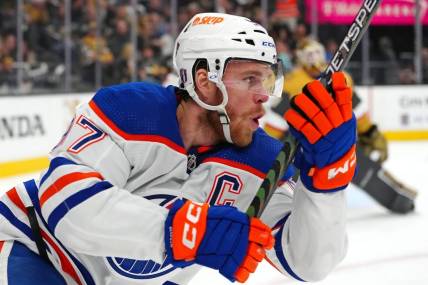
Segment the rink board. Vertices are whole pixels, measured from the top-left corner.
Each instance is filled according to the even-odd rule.
[[[362,99],[362,108],[367,110],[371,118],[379,127],[389,140],[407,140],[428,139],[428,85],[413,85],[411,86],[384,86],[362,87],[357,87],[356,91]]]
[[[47,154],[57,144],[72,118],[76,106],[89,100],[92,94],[85,93],[83,94],[69,94],[4,97],[0,98],[0,177],[6,177],[40,170],[47,166]],[[356,91],[363,100],[357,112],[369,112],[372,119],[386,135],[388,139],[403,140],[428,139],[428,85],[420,86],[403,86],[383,87],[379,86],[367,87],[356,87]]]
[[[72,119],[76,106],[90,99],[91,94],[71,94],[67,95],[43,95],[6,97],[0,98],[0,177],[5,177],[39,170],[45,167],[48,163],[47,156],[49,152],[59,141]]]

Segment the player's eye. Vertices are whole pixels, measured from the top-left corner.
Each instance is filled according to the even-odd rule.
[[[244,81],[249,85],[247,86],[251,87],[255,85],[259,82],[258,78],[254,76],[248,76],[244,78]]]

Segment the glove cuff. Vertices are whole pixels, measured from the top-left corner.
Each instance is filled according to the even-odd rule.
[[[177,267],[184,267],[192,265],[195,261],[187,261],[174,258],[173,245],[173,225],[174,219],[177,213],[186,203],[182,200],[178,200],[174,202],[169,212],[165,222],[164,231],[164,242],[165,246],[166,256],[165,264],[170,263]]]
[[[301,179],[306,188],[314,192],[322,192],[322,193],[339,191],[345,189],[352,179],[355,173],[356,167],[356,147],[354,144],[349,151],[338,160],[335,162],[322,168],[310,167],[306,164],[302,167]]]

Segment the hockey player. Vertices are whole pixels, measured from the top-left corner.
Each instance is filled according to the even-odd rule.
[[[355,91],[352,98],[353,102],[354,111],[357,117],[357,127],[358,135],[357,154],[359,165],[359,169],[356,176],[352,181],[355,183],[379,203],[391,211],[398,213],[407,213],[414,210],[414,200],[416,196],[416,192],[400,183],[385,170],[381,166],[388,156],[387,142],[384,136],[370,119],[368,114],[362,106],[361,101]],[[310,38],[306,38],[299,43],[296,50],[297,65],[295,69],[285,75],[284,92],[289,96],[284,96],[281,102],[277,101],[273,110],[281,116],[273,114],[268,114],[264,129],[272,136],[279,139],[283,137],[288,127],[282,116],[289,107],[289,99],[301,92],[303,87],[309,82],[319,77],[327,66],[324,47],[318,42]],[[346,73],[348,84],[353,85],[352,78]],[[377,160],[372,160],[369,156],[378,156]]]
[[[296,159],[302,178],[295,187],[290,178],[292,170],[288,170],[260,219],[250,218],[244,213],[281,147],[279,142],[265,134],[257,121],[265,114],[262,105],[271,96],[281,96],[283,80],[273,41],[264,28],[246,18],[224,14],[208,13],[195,15],[185,27],[177,39],[174,53],[174,63],[180,78],[180,87],[167,87],[141,82],[101,88],[89,103],[79,107],[69,129],[50,154],[50,165],[37,181],[28,181],[8,191],[0,200],[0,238],[2,247],[0,254],[0,283],[12,285],[41,284],[186,284],[202,266],[213,268],[231,281],[245,282],[263,258],[267,258],[280,272],[299,280],[315,281],[324,278],[344,257],[346,250],[345,217],[346,204],[344,191],[355,172],[355,120],[351,108],[351,90],[346,84],[342,73],[334,74],[332,88],[336,101],[317,80],[309,84],[307,94],[298,95],[299,103],[289,113],[290,124],[302,146]]]

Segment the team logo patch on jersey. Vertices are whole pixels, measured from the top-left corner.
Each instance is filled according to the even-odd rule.
[[[169,263],[164,262],[160,264],[155,262],[151,260],[138,260],[116,257],[108,257],[104,260],[106,260],[107,267],[109,267],[111,271],[117,274],[122,277],[133,279],[153,279],[158,277],[169,273],[178,268]],[[159,205],[164,207],[169,208],[172,203],[178,198],[174,195],[160,194],[156,194],[154,195],[144,196],[144,198],[148,199]]]
[[[169,273],[177,268],[173,266],[169,263],[165,263],[160,264],[155,262],[151,260],[136,260],[123,258],[113,257],[107,257],[106,260],[111,269],[112,269],[121,276],[133,279],[152,279]]]

